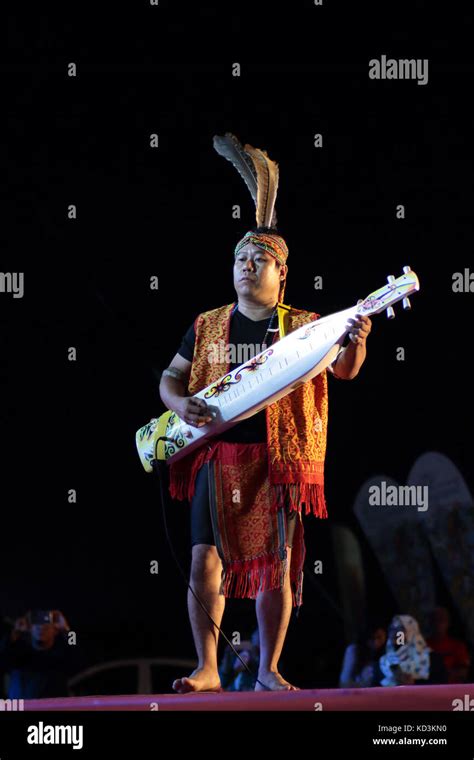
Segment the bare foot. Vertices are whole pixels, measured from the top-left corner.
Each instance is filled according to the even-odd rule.
[[[179,678],[174,681],[172,686],[174,690],[180,693],[198,692],[202,691],[211,692],[218,692],[222,691],[221,685],[218,673],[213,670],[207,670],[197,667],[189,677],[185,677]]]
[[[258,678],[261,684],[257,682],[255,686],[255,691],[262,691],[269,690],[273,691],[284,690],[288,691],[293,690],[300,690],[299,687],[294,686],[283,678],[280,673],[272,671],[264,671],[258,674]]]

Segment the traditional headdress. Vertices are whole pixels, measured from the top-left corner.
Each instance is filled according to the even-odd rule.
[[[256,219],[258,231],[248,231],[235,247],[234,256],[237,256],[241,248],[249,243],[268,252],[282,265],[286,264],[288,253],[288,248],[284,239],[276,232],[277,220],[275,207],[279,178],[279,171],[278,164],[269,158],[266,151],[255,148],[248,144],[243,147],[237,138],[231,133],[226,133],[225,136],[214,136],[213,145],[217,152],[232,163],[243,178],[250,192],[256,208]],[[283,301],[286,279],[280,284],[279,302]]]

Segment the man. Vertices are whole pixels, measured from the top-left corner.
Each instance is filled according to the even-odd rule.
[[[260,640],[260,659],[256,689],[293,690],[297,688],[283,678],[278,667],[293,604],[301,604],[304,551],[301,505],[306,500],[306,511],[321,517],[326,516],[322,483],[322,462],[300,454],[314,437],[313,450],[325,451],[326,371],[284,398],[218,436],[213,445],[184,457],[174,468],[170,465],[171,495],[191,500],[192,551],[191,584],[217,626],[221,623],[226,596],[255,598]],[[236,247],[233,273],[237,302],[199,315],[188,332],[160,383],[160,393],[163,403],[189,425],[199,427],[213,420],[204,400],[193,397],[195,393],[240,364],[238,349],[231,358],[236,360],[211,368],[209,360],[213,339],[227,333],[231,348],[237,348],[240,342],[254,343],[260,353],[262,344],[271,345],[277,305],[282,304],[287,274],[287,245],[275,229],[258,227],[246,234]],[[188,609],[199,662],[196,670],[188,677],[176,679],[172,687],[179,692],[220,690],[217,657],[218,632],[189,591]],[[350,342],[337,356],[331,371],[340,379],[354,379],[366,356],[366,340],[371,328],[371,319],[361,316],[351,322]],[[288,313],[289,331],[306,322],[313,321],[318,315],[284,306]],[[308,423],[307,406],[320,424],[316,434]],[[281,468],[274,467],[270,489],[267,473],[275,461]],[[267,464],[267,450],[273,455]]]
[[[16,620],[13,629],[0,642],[0,669],[10,674],[8,693],[8,699],[30,699],[67,696],[67,678],[76,669],[75,648],[68,645],[67,636],[70,627],[63,614],[57,610],[33,610]]]

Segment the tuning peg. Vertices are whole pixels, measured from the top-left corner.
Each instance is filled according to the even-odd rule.
[[[404,310],[411,310],[411,305],[410,301],[408,297],[404,297],[406,298],[403,298],[402,305]]]
[[[395,317],[395,313],[393,308],[394,307],[390,306],[386,308],[387,316],[389,319],[393,319]]]
[[[403,268],[403,272],[406,274],[410,272],[411,272],[411,267],[409,266],[404,266]]]
[[[389,275],[387,278],[388,283],[391,284],[395,281],[395,277],[393,275]]]

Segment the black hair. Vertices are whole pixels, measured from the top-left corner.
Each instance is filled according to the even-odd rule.
[[[283,236],[279,230],[276,227],[258,226],[250,229],[251,233],[257,233],[272,234]]]

